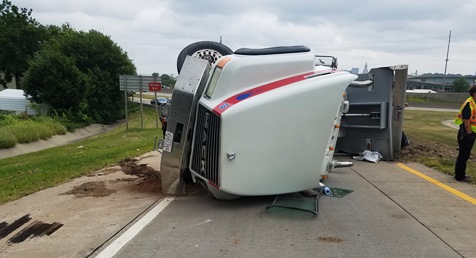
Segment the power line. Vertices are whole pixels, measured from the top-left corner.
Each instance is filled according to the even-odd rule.
[[[451,31],[450,29],[448,41],[448,46],[447,50],[446,59],[444,73],[444,77],[443,81],[445,81],[446,77],[447,67],[448,60],[450,47],[451,37]],[[443,91],[444,89],[444,84],[443,86]]]

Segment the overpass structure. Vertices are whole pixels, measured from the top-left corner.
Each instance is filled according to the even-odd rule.
[[[443,74],[427,74],[429,75],[411,76],[407,77],[407,89],[429,89],[437,91],[451,91],[451,87],[453,83],[453,81],[460,78],[464,78],[470,85],[476,82],[476,75],[473,76],[469,75],[461,76],[463,75],[448,75],[444,76]]]

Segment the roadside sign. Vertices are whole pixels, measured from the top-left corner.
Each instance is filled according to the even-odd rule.
[[[120,90],[135,91],[137,92],[142,91],[146,91],[147,87],[150,82],[155,82],[160,81],[160,77],[149,76],[143,75],[119,75]]]
[[[160,82],[149,82],[149,91],[160,91],[162,90],[162,86]]]

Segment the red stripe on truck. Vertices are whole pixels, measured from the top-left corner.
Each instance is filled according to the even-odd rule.
[[[304,80],[308,77],[314,75],[320,75],[335,72],[335,70],[329,69],[330,70],[316,71],[310,72],[290,77],[279,80],[259,86],[249,90],[244,91],[226,99],[216,106],[213,110],[214,113],[220,116],[225,111],[232,106],[244,100],[281,87]]]

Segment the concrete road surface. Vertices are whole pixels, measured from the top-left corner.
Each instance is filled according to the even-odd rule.
[[[339,168],[324,182],[330,187],[355,190],[342,198],[322,196],[319,201],[319,212],[317,216],[307,212],[278,208],[265,209],[273,200],[274,196],[241,198],[233,201],[215,201],[204,194],[187,196],[169,197],[166,204],[156,209],[145,228],[125,231],[129,238],[113,239],[91,257],[140,257],[476,257],[476,225],[475,221],[476,207],[476,189],[473,185],[457,182],[449,176],[415,163],[405,164],[382,161],[376,164],[356,160],[353,168]],[[281,201],[294,205],[312,206],[312,200],[297,194],[279,197]],[[349,157],[341,156],[341,160],[353,160]]]

